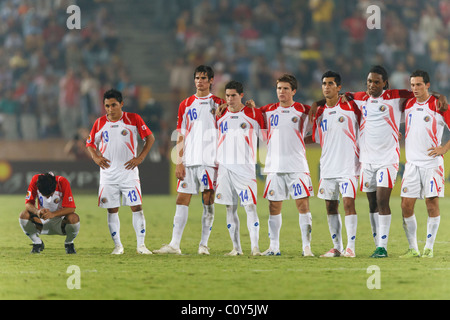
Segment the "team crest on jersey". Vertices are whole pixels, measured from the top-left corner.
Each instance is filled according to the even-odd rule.
[[[56,204],[58,204],[60,202],[60,198],[55,198],[53,202]]]
[[[220,193],[219,192],[216,196],[217,199],[221,199],[222,198],[222,194]]]
[[[92,141],[91,135],[89,135],[87,140],[88,141],[86,142],[90,144]]]
[[[29,200],[31,197],[31,191],[27,191],[26,198],[26,200]]]
[[[187,183],[185,182],[184,181],[181,185],[182,188],[187,188]]]
[[[320,194],[324,194],[325,192],[324,188],[320,188],[319,192]]]
[[[431,117],[427,115],[427,116],[424,117],[424,121],[427,122],[429,122],[431,119]]]
[[[402,189],[403,193],[407,193],[408,192],[408,188],[406,187],[405,187]]]
[[[275,192],[274,190],[270,190],[269,193],[270,196],[274,196]]]
[[[294,117],[290,120],[294,123],[298,123],[299,119],[298,117]]]
[[[345,120],[346,119],[342,116],[338,118],[338,121],[341,123],[343,123]]]
[[[247,124],[245,123],[243,123],[239,126],[243,129],[246,129],[247,128]]]
[[[382,112],[386,111],[387,109],[388,108],[384,105],[380,106],[379,110]]]
[[[108,202],[108,199],[105,197],[101,199],[101,202],[104,204]]]
[[[367,182],[365,184],[366,189],[367,188],[371,185]]]
[[[121,131],[121,133],[123,136],[127,136],[128,135],[128,131],[124,129],[124,130]]]
[[[213,108],[210,110],[211,114],[215,116],[216,112],[216,108]]]

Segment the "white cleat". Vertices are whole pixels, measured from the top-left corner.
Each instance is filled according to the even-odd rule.
[[[353,258],[357,256],[356,255],[354,251],[349,248],[348,247],[345,251],[344,255],[342,256],[347,257]]]
[[[273,250],[272,248],[268,248],[267,250],[261,253],[261,255],[266,256],[280,256],[281,254],[279,250]]]
[[[236,256],[243,255],[243,252],[239,250],[236,249],[236,248],[232,248],[234,249],[230,252],[225,254],[225,256]]]
[[[333,248],[329,250],[329,251],[322,255],[319,256],[321,257],[339,257],[343,255],[338,249]]]
[[[152,253],[151,251],[146,248],[145,244],[140,245],[137,249],[137,253],[140,254],[151,255]]]
[[[111,254],[116,255],[124,254],[124,250],[123,246],[116,246],[112,252]]]
[[[209,250],[209,248],[208,247],[203,245],[199,245],[198,254],[201,255],[210,255]]]
[[[259,249],[260,248],[254,247],[252,250],[252,256],[261,256],[262,254]]]
[[[303,251],[302,254],[302,256],[309,257],[314,257],[314,255],[311,250],[309,246],[306,246]]]
[[[181,250],[173,247],[169,245],[163,245],[161,248],[153,251],[154,254],[174,254],[181,255]]]

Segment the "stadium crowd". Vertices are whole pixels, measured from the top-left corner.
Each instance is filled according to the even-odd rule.
[[[275,98],[274,80],[286,72],[295,74],[301,86],[295,99],[307,103],[321,98],[320,77],[327,69],[335,70],[343,75],[344,91],[364,90],[367,71],[372,64],[383,64],[390,73],[391,88],[409,88],[409,74],[419,67],[431,73],[432,90],[450,96],[450,3],[444,0],[392,0],[378,1],[310,0],[300,1],[278,0],[198,0],[168,1],[156,0],[158,12],[151,15],[161,25],[169,25],[168,40],[172,39],[176,47],[175,61],[170,61],[168,90],[171,94],[171,101],[159,101],[166,112],[175,113],[179,102],[192,92],[192,72],[197,65],[204,64],[213,66],[216,73],[214,93],[223,97],[223,86],[231,79],[244,83],[247,95],[261,105]],[[0,138],[9,140],[60,137],[70,139],[76,135],[78,127],[88,128],[96,117],[103,112],[100,98],[103,91],[112,87],[123,91],[131,110],[136,110],[137,87],[131,77],[117,48],[118,31],[112,21],[108,7],[111,3],[83,0],[74,1],[83,9],[83,26],[81,32],[68,32],[66,25],[66,7],[75,2],[70,0],[1,0],[0,8]],[[381,9],[381,29],[368,30],[366,7],[376,3]],[[176,128],[173,122],[169,130]]]

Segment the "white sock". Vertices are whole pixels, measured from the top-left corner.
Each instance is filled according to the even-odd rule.
[[[382,247],[386,249],[387,249],[387,244],[388,242],[391,219],[392,216],[390,214],[388,215],[379,215],[379,229],[378,227],[379,233],[379,242],[378,247]]]
[[[39,237],[39,233],[34,223],[33,224],[30,220],[24,219],[19,219],[19,222],[21,227],[23,231],[30,239],[33,243],[34,244],[40,244],[43,242],[42,241]]]
[[[241,247],[240,238],[240,223],[239,218],[237,212],[237,205],[228,205],[226,206],[227,218],[227,226],[233,245],[234,248],[240,252],[242,251]]]
[[[202,233],[200,245],[202,245],[207,246],[208,242],[211,232],[213,224],[214,218],[214,212],[215,214],[214,205],[212,204],[210,205],[203,205],[202,226]]]
[[[115,246],[122,246],[121,240],[120,237],[120,223],[119,214],[117,213],[108,213],[107,216],[108,225],[111,237],[115,244]]]
[[[434,244],[439,226],[440,222],[440,216],[436,217],[428,217],[427,222],[427,236],[425,248],[429,249],[433,249]]]
[[[275,252],[279,251],[280,243],[279,237],[280,235],[280,231],[282,224],[282,217],[281,213],[277,215],[269,215],[268,226],[269,231],[270,247]]]
[[[355,214],[353,215],[346,215],[345,218],[345,225],[347,233],[347,248],[350,248],[354,253],[355,251],[356,236],[357,226],[357,215]]]
[[[417,237],[417,222],[414,213],[411,217],[403,218],[403,228],[405,232],[409,244],[409,248],[412,249],[418,250]]]
[[[379,232],[378,228],[379,222],[379,213],[377,212],[374,213],[370,212],[369,214],[371,227],[372,231],[372,235],[375,243],[375,246],[378,247],[379,237]]]
[[[187,222],[188,216],[188,211],[189,207],[188,206],[180,205],[176,205],[176,210],[173,222],[173,228],[172,239],[169,245],[175,249],[179,249],[180,248],[180,244],[183,232]]]
[[[335,214],[327,215],[328,225],[329,225],[329,229],[333,244],[335,249],[340,250],[338,251],[343,252],[342,233],[342,223],[341,218],[339,213]]]
[[[74,224],[66,224],[65,229],[66,235],[65,244],[68,244],[73,243],[74,240],[78,234],[80,229],[80,222],[78,222]]]
[[[132,212],[132,222],[136,235],[137,243],[137,247],[139,247],[145,243],[146,229],[146,222],[145,217],[142,210],[140,211]]]
[[[259,232],[260,228],[259,219],[257,214],[256,205],[254,204],[250,204],[245,206],[244,207],[247,214],[247,226],[249,231],[251,243],[251,250],[256,247],[258,250],[259,248]]]
[[[311,246],[311,241],[312,221],[312,217],[310,212],[304,214],[303,213],[299,213],[299,223],[301,231],[302,239],[302,243],[303,251],[306,246],[312,247]]]

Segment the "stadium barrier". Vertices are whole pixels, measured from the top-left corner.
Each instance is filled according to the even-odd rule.
[[[84,161],[38,161],[0,161],[0,194],[21,194],[25,195],[30,181],[34,174],[52,171],[55,175],[61,175],[67,178],[71,184],[73,193],[90,193],[97,194],[99,183],[99,167],[92,161],[86,160]],[[156,162],[146,161],[139,166],[142,194],[157,194],[161,195],[170,193],[170,181],[169,177],[170,169],[170,163],[166,161]]]

